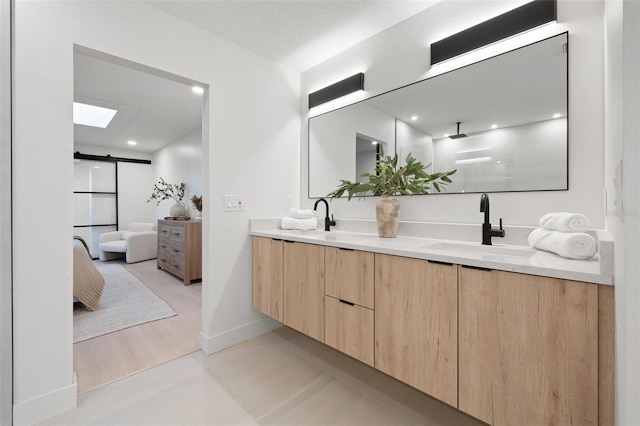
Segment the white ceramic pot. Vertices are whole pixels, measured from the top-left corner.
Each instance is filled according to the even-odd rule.
[[[392,196],[381,196],[376,203],[376,217],[379,237],[386,238],[393,238],[397,237],[397,233],[399,226],[399,219],[400,205],[397,199]]]
[[[185,204],[182,202],[178,202],[172,206],[170,210],[170,216],[173,217],[182,217],[186,216],[187,212]]]

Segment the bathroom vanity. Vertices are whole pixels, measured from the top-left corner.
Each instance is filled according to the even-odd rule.
[[[602,269],[601,260],[575,261],[520,246],[481,246],[477,243],[408,237],[383,239],[374,234],[336,231],[285,231],[272,229],[253,230],[253,308],[289,326],[489,424],[500,425],[578,424],[583,425],[614,424],[614,321],[612,276]]]

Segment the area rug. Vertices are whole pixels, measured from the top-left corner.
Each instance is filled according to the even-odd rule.
[[[105,279],[104,291],[98,305],[94,311],[89,311],[82,306],[74,308],[74,343],[86,340],[109,333],[148,322],[170,317],[176,315],[175,311],[163,300],[150,290],[140,281],[119,263],[105,263],[98,261],[93,262]]]

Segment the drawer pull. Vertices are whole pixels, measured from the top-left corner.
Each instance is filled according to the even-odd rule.
[[[340,302],[351,306],[355,306],[355,303],[351,302],[341,299],[339,299]]]
[[[179,236],[181,235],[181,233],[174,232],[174,234],[172,235]]]
[[[492,271],[492,269],[488,268],[474,266],[466,265],[461,265],[462,268],[477,270],[484,271]]]
[[[173,249],[173,252],[178,253],[181,251],[177,249]]]
[[[293,243],[291,244],[295,243],[295,241],[283,240],[284,242],[289,243]]]
[[[438,264],[440,265],[453,266],[453,264],[449,262],[438,261],[432,260],[428,260],[429,263]]]
[[[354,249],[349,248],[345,248],[339,247],[339,250],[348,251],[354,251]]]
[[[276,241],[284,241],[281,239],[275,238],[271,238],[271,240]]]

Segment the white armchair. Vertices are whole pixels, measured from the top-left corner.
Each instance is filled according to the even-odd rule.
[[[104,261],[125,257],[127,263],[133,263],[156,258],[157,256],[157,236],[156,225],[149,223],[130,223],[127,231],[116,231],[103,233],[99,239],[99,260]]]

